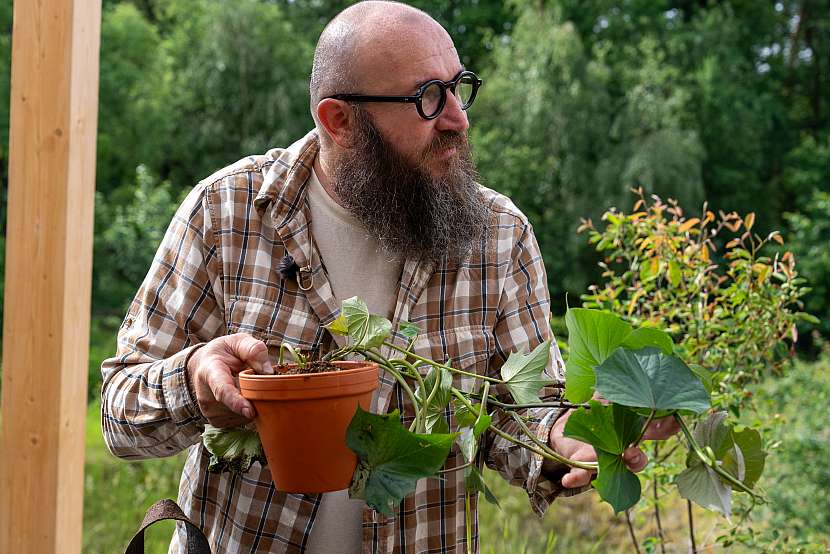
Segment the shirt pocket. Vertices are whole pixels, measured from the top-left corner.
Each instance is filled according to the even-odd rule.
[[[426,333],[418,337],[413,345],[412,352],[420,356],[428,358],[441,363],[448,363],[452,367],[470,373],[481,375],[486,375],[493,346],[494,340],[492,333],[488,328],[480,325],[470,325],[463,327],[444,329]],[[473,388],[475,380],[480,385],[481,381],[468,376],[455,374],[453,381],[455,387],[468,392]],[[428,371],[428,367],[422,367],[422,372]]]
[[[266,343],[272,356],[281,343],[288,343],[304,351],[316,351],[322,336],[319,319],[304,297],[296,297],[289,301],[284,301],[279,304],[271,301],[246,297],[234,297],[228,304],[227,324],[229,333],[248,333]]]

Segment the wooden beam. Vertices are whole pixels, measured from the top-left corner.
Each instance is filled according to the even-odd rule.
[[[3,345],[2,444],[0,451],[0,552],[75,553],[81,550],[84,444],[91,279],[101,0],[14,1],[12,52],[9,180]]]

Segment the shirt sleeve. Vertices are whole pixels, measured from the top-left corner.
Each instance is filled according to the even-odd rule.
[[[101,406],[102,431],[108,448],[117,457],[136,459],[170,456],[199,441],[205,421],[189,389],[185,367],[190,354],[202,344],[226,333],[222,309],[216,299],[221,297],[221,265],[212,227],[211,211],[206,199],[204,185],[199,185],[193,189],[178,209],[164,237],[146,277],[132,302],[118,333],[117,350],[114,356],[104,361],[101,368],[103,379]]]
[[[544,341],[551,340],[550,357],[546,372],[553,384],[539,391],[542,402],[559,400],[564,386],[564,363],[550,326],[550,305],[546,274],[539,248],[529,222],[516,229],[518,236],[513,246],[511,263],[507,273],[499,304],[499,313],[494,331],[495,353],[489,364],[489,375],[499,377],[500,368],[511,352],[528,353]],[[561,474],[552,479],[541,471],[543,458],[501,437],[495,436],[486,447],[486,465],[498,472],[510,483],[524,488],[528,494],[532,508],[537,515],[542,516],[550,504],[558,495],[572,496],[590,488],[565,489],[559,481],[567,469],[563,464]],[[518,411],[524,417],[530,431],[541,441],[547,444],[552,425],[565,410],[547,408],[535,408]],[[514,421],[498,411],[493,422],[498,428],[526,443],[531,442]],[[496,386],[495,393],[503,403],[514,403],[513,399],[504,386]]]

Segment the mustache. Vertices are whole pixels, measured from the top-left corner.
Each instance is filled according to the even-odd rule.
[[[450,148],[456,148],[458,152],[464,154],[469,150],[468,138],[466,132],[446,130],[441,132],[431,141],[429,145],[424,151],[418,164],[419,168],[424,166],[432,157]]]

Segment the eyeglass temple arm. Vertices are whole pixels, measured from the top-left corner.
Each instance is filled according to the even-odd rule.
[[[340,100],[347,100],[359,102],[383,102],[412,103],[416,102],[418,97],[414,96],[380,96],[366,95],[344,94],[340,94],[336,95],[330,96],[328,98]]]

